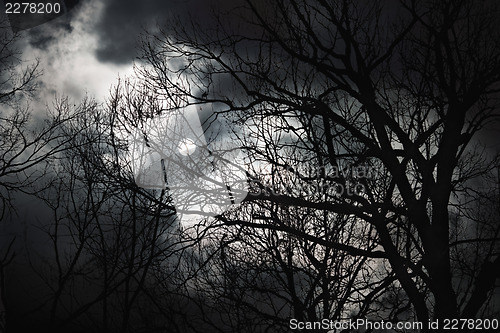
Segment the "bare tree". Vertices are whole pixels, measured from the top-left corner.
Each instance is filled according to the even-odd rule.
[[[181,325],[185,322],[178,313],[181,295],[171,291],[171,285],[179,281],[172,278],[181,253],[198,241],[181,237],[170,197],[165,190],[147,190],[139,188],[134,183],[125,133],[117,118],[128,100],[119,84],[105,107],[90,100],[83,102],[82,106],[85,110],[60,129],[68,140],[58,156],[56,174],[44,178],[51,185],[39,193],[54,215],[45,221],[43,231],[51,245],[48,253],[29,253],[31,267],[46,287],[44,296],[34,299],[26,317],[39,315],[48,319],[38,327],[50,332],[71,330],[75,331],[130,332],[163,330],[165,326]]]
[[[404,1],[386,8],[381,2],[279,1],[269,4],[248,0],[227,16],[219,15],[214,26],[179,21],[144,37],[136,78],[119,82],[105,108],[86,101],[74,112],[65,99],[57,104],[48,126],[28,133],[29,116],[19,111],[3,121],[11,128],[1,180],[2,187],[25,191],[25,185],[49,176],[43,166],[52,161],[60,171],[39,194],[54,212],[45,229],[55,256],[52,265],[41,265],[33,259],[33,267],[52,290],[35,311],[47,306],[50,331],[73,329],[103,331],[244,332],[289,331],[292,319],[302,322],[361,320],[393,322],[419,320],[425,333],[429,319],[492,318],[499,313],[496,301],[499,255],[498,152],[480,136],[498,127],[499,60],[498,5],[492,1],[477,5],[467,1]],[[208,185],[208,194],[215,185],[233,203],[217,214],[204,212],[198,191],[191,196],[201,213],[190,227],[179,225],[173,214],[194,203],[178,201],[167,162],[174,161],[190,187]],[[192,148],[164,120],[188,110],[195,110],[204,133],[203,146]],[[173,146],[172,151],[157,153],[151,166],[150,189],[138,188],[133,142],[136,133],[146,148]],[[229,165],[231,172],[244,172],[249,194],[236,206],[236,188],[226,185],[224,177],[209,179],[210,171]],[[244,150],[244,159],[232,159],[236,150]],[[206,155],[190,155],[197,148],[205,149]],[[10,260],[9,250],[3,258],[1,270]],[[157,122],[156,134],[148,126]],[[326,327],[314,327],[314,331],[327,331]],[[180,155],[168,155],[179,147]]]
[[[11,32],[7,22],[1,21],[0,26],[0,192],[0,221],[5,222],[7,218],[7,213],[14,213],[12,202],[13,195],[17,192],[33,193],[37,190],[33,185],[47,173],[49,164],[63,148],[64,144],[67,140],[60,130],[62,125],[74,116],[66,112],[68,108],[58,108],[53,112],[32,114],[29,105],[30,100],[35,94],[37,83],[37,79],[41,73],[38,67],[38,61],[23,68],[20,53],[15,47],[19,36]],[[0,264],[0,302],[4,303],[0,312],[1,328],[8,317],[9,307],[6,303],[5,288],[5,281],[7,273],[7,265],[12,261],[14,254],[14,239],[6,240],[6,244],[0,248],[1,255]]]
[[[324,247],[329,251],[340,251],[345,258],[365,257],[363,269],[379,271],[354,288],[361,291],[358,298],[347,297],[361,316],[387,320],[417,319],[426,326],[429,319],[492,317],[497,311],[489,302],[495,291],[499,268],[498,249],[498,200],[489,201],[498,190],[495,172],[498,164],[498,151],[485,149],[479,137],[483,130],[495,130],[498,123],[499,61],[498,8],[495,2],[442,1],[428,2],[403,1],[391,8],[377,2],[279,1],[264,8],[256,1],[247,1],[234,14],[243,21],[237,26],[231,18],[214,27],[171,23],[165,30],[144,40],[142,60],[147,64],[139,69],[144,86],[174,106],[200,105],[221,117],[226,116],[235,127],[242,124],[256,133],[257,141],[242,140],[239,146],[245,148],[252,163],[248,169],[251,190],[240,215],[224,214],[217,219],[223,226],[271,230]],[[329,223],[343,217],[352,218],[354,243],[342,238],[329,239],[330,232],[339,232]],[[272,217],[279,206],[300,207],[310,215],[293,214],[289,219]],[[245,207],[270,205],[265,214],[244,214]],[[317,216],[316,222],[323,220],[323,232],[307,226],[311,215]],[[487,201],[495,207],[488,216],[478,213]],[[282,140],[285,133],[295,136],[292,141]],[[468,250],[471,262],[462,258]],[[338,318],[354,316],[347,311]],[[296,150],[294,155],[283,153],[290,149]],[[270,243],[268,247],[275,250],[280,246]]]

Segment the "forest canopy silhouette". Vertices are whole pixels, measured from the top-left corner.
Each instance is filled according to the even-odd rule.
[[[302,1],[296,0],[267,2],[248,0],[231,5],[214,3],[208,19],[181,16],[164,21],[140,35],[134,76],[117,79],[104,105],[88,97],[77,105],[64,98],[55,101],[42,125],[30,120],[33,113],[22,103],[36,87],[37,65],[29,66],[21,73],[12,71],[16,59],[8,38],[2,38],[0,100],[1,106],[0,185],[2,224],[12,223],[18,196],[34,197],[49,213],[39,229],[49,249],[39,253],[26,244],[22,256],[17,249],[24,239],[6,237],[0,249],[0,333],[30,328],[27,318],[45,331],[146,332],[290,332],[291,323],[317,323],[325,319],[337,322],[363,320],[396,324],[402,322],[422,323],[414,331],[431,332],[428,322],[460,320],[462,331],[498,326],[500,261],[499,250],[500,217],[499,146],[500,39],[498,2],[492,1]],[[180,154],[161,151],[140,176],[151,175],[157,186],[142,186],[135,171],[134,138],[149,149],[159,142],[161,149],[182,139],[173,127],[161,121],[188,109],[196,111],[204,137],[196,147],[193,138]],[[27,308],[21,309],[11,288],[20,266],[27,267],[42,292],[34,293]],[[215,214],[205,193],[225,197]],[[171,161],[184,176],[174,173],[167,161]],[[328,332],[323,326],[304,331]],[[174,185],[172,178],[188,182]]]

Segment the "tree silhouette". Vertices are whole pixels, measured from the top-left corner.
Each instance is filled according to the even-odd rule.
[[[45,189],[52,184],[44,182],[46,176],[54,173],[53,167],[60,154],[67,149],[67,144],[71,139],[64,131],[64,127],[68,126],[71,121],[86,111],[86,105],[82,104],[77,108],[70,108],[67,99],[55,100],[52,108],[44,112],[33,113],[30,107],[30,103],[35,96],[39,77],[41,73],[37,61],[23,69],[19,51],[15,48],[19,35],[11,32],[6,22],[0,22],[0,202],[0,220],[3,225],[16,214],[15,198],[19,193],[30,194],[35,194]],[[0,302],[4,304],[0,308],[0,331],[8,330],[9,324],[9,307],[6,292],[6,283],[7,267],[14,259],[17,242],[14,238],[7,240],[6,244],[1,244],[0,255]]]
[[[403,2],[390,8],[378,2],[278,1],[264,8],[256,1],[247,1],[227,18],[220,16],[214,28],[194,22],[190,25],[173,23],[157,34],[150,34],[142,44],[144,66],[139,69],[144,89],[148,89],[174,106],[201,105],[232,125],[251,161],[247,166],[251,191],[239,214],[229,212],[217,217],[221,227],[279,232],[279,238],[304,240],[329,251],[340,251],[344,260],[362,257],[363,270],[378,272],[357,281],[358,300],[348,295],[349,305],[339,319],[357,316],[388,320],[417,319],[425,324],[430,319],[490,317],[498,310],[489,306],[499,272],[498,243],[498,151],[486,148],[480,136],[483,131],[497,130],[498,112],[497,96],[499,87],[498,8],[494,2],[485,2],[480,6],[467,1]],[[279,207],[303,211],[284,218]],[[335,220],[351,219],[339,230]],[[328,236],[345,231],[348,239]],[[267,206],[266,211],[255,213],[255,208]],[[268,243],[269,250],[280,248],[277,244]],[[335,299],[330,290],[325,300]],[[488,205],[490,214],[481,213]]]
[[[163,267],[174,253],[181,251],[186,245],[175,235],[175,222],[169,200],[164,191],[156,194],[142,190],[132,183],[130,166],[125,163],[126,147],[120,138],[115,136],[115,113],[107,111],[94,102],[88,100],[85,113],[77,115],[64,129],[64,135],[69,139],[59,157],[58,173],[51,182],[51,187],[39,194],[54,214],[44,225],[44,230],[51,244],[51,255],[30,253],[30,260],[34,270],[50,291],[45,298],[34,300],[36,306],[48,303],[47,319],[41,326],[48,332],[72,330],[85,332],[90,330],[123,332],[152,331],[165,324],[165,319],[157,319],[155,302],[163,303],[157,296],[162,290],[155,287],[155,276],[169,274]]]
[[[42,180],[48,183],[37,192],[52,212],[43,227],[51,246],[51,255],[29,253],[33,269],[48,288],[46,296],[33,302],[33,312],[44,318],[46,331],[75,331],[264,332],[289,332],[292,322],[345,321],[363,319],[388,322],[420,321],[422,332],[429,332],[428,321],[458,318],[495,318],[498,314],[499,231],[498,133],[500,64],[499,7],[495,2],[437,1],[364,2],[279,0],[271,3],[244,0],[229,13],[215,12],[215,20],[170,21],[142,38],[135,77],[117,82],[105,106],[88,100],[72,108],[67,100],[57,102],[47,127],[30,132],[27,112],[15,111],[1,120],[6,132],[0,186],[26,192]],[[169,122],[188,111],[201,121]],[[135,154],[139,143],[149,159],[144,163]],[[0,274],[11,259],[10,249],[0,262]],[[210,192],[226,201],[204,202]],[[46,171],[57,164],[57,175]],[[309,331],[325,332],[327,328],[317,327]],[[188,132],[200,137],[181,137]],[[181,197],[179,190],[192,191]]]

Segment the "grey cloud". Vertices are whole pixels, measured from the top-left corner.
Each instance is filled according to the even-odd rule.
[[[203,25],[211,23],[212,18],[211,11],[226,10],[236,5],[236,1],[196,0],[188,0],[184,1],[174,0],[167,1],[155,0],[144,1],[130,0],[108,0],[95,30],[99,37],[100,45],[96,53],[97,58],[102,62],[108,62],[118,64],[130,63],[137,55],[137,41],[141,32],[148,28],[154,28],[157,23],[162,24],[169,18],[174,17],[181,22],[195,20]]]
[[[96,32],[99,36],[100,45],[96,53],[97,58],[103,62],[109,62],[119,64],[123,64],[131,62],[136,55],[136,48],[137,38],[142,30],[149,27],[159,21],[166,18],[171,13],[173,9],[179,7],[179,2],[175,1],[147,1],[125,0],[108,0],[104,9],[99,24],[95,27]]]

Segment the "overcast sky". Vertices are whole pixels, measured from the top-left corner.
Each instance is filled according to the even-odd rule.
[[[146,28],[154,27],[157,22],[162,22],[172,15],[186,17],[193,15],[203,19],[207,18],[211,1],[195,0],[140,1],[134,0],[80,0],[78,5],[69,13],[34,28],[22,31],[19,46],[26,64],[39,57],[44,74],[39,92],[40,99],[50,103],[54,96],[69,96],[79,101],[86,93],[102,102],[108,94],[110,86],[116,82],[117,78],[131,75],[134,58],[138,56],[137,43],[140,34]],[[218,5],[224,5],[225,1],[217,1]]]
[[[236,1],[214,0],[80,0],[78,4],[70,12],[55,19],[30,29],[21,31],[17,47],[22,55],[22,66],[26,66],[39,59],[43,74],[39,80],[40,85],[37,96],[31,103],[32,112],[43,112],[46,105],[52,105],[56,97],[71,97],[76,105],[86,95],[94,98],[99,102],[104,102],[108,97],[111,86],[116,84],[118,77],[133,76],[133,63],[139,54],[137,44],[141,34],[146,29],[155,27],[157,23],[165,22],[170,16],[179,17],[187,22],[194,17],[206,23],[210,23],[210,12],[215,2],[219,8],[228,8],[234,5]],[[17,204],[23,208],[20,219],[33,220],[32,213],[41,217],[41,207],[33,208],[33,202],[30,198],[18,197]],[[24,228],[19,223],[18,228]],[[0,15],[4,15],[3,9]]]

